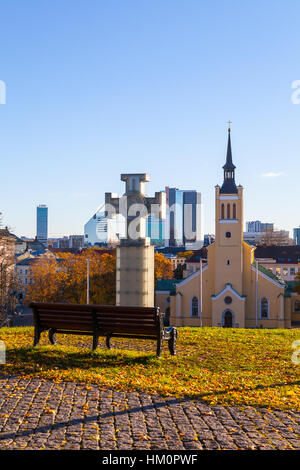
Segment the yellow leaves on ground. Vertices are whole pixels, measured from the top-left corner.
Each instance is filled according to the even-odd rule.
[[[100,384],[101,388],[120,390],[142,390],[146,392],[168,396],[200,398],[211,405],[260,406],[271,408],[300,410],[300,367],[291,362],[292,342],[299,338],[299,332],[295,330],[255,330],[208,328],[179,328],[179,337],[176,357],[170,356],[166,343],[161,360],[155,357],[155,342],[129,339],[116,339],[111,342],[117,344],[117,349],[107,350],[102,343],[95,353],[91,351],[91,338],[73,335],[57,335],[58,342],[56,346],[49,345],[46,334],[42,335],[41,345],[35,348],[31,347],[33,335],[33,328],[5,328],[0,330],[0,337],[7,345],[7,364],[0,366],[0,373],[17,374],[29,377],[37,376],[58,382],[65,381],[76,381],[85,383],[87,393],[92,383]]]

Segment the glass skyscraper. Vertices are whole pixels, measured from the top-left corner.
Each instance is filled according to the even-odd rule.
[[[166,223],[165,219],[159,219],[154,216],[150,214],[147,218],[146,232],[146,236],[150,238],[151,240],[151,244],[158,246],[160,246],[164,245],[165,241],[165,223]]]
[[[293,237],[296,243],[296,245],[300,245],[300,227],[298,228],[294,228],[293,231]]]
[[[175,188],[166,187],[167,215],[167,225],[166,236],[169,240],[167,245],[172,246],[184,246],[187,244],[192,244],[201,241],[201,193],[194,190],[182,190]]]
[[[41,205],[37,206],[37,225],[36,236],[39,241],[46,247],[47,247],[48,241],[48,207],[45,205]]]

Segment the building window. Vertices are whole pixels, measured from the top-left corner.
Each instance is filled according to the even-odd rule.
[[[227,260],[227,265],[230,265],[230,260]]]
[[[260,302],[260,317],[261,319],[268,318],[269,314],[269,303],[267,299],[268,298],[263,297]]]
[[[198,298],[194,296],[192,299],[191,304],[191,316],[194,317],[198,317]]]
[[[227,219],[230,219],[230,204],[227,204]]]
[[[282,271],[283,276],[287,276],[288,274],[288,268],[284,267]]]
[[[236,219],[236,205],[234,202],[233,207],[233,219]]]
[[[226,238],[231,238],[231,232],[226,232]]]
[[[280,276],[281,272],[281,268],[279,267],[277,267],[276,270],[276,275]]]
[[[225,213],[224,204],[221,204],[221,219],[224,219],[225,217]]]
[[[294,304],[294,312],[300,312],[300,301],[298,300],[296,300]]]
[[[293,276],[295,275],[295,268],[290,268],[290,275]]]

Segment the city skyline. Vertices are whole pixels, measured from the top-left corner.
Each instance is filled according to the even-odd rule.
[[[135,1],[124,4],[119,0],[109,5],[90,0],[88,8],[82,1],[55,1],[41,4],[28,0],[25,5],[3,5],[1,9],[3,23],[0,33],[0,42],[6,46],[0,49],[0,81],[5,84],[5,102],[0,102],[0,148],[3,179],[0,191],[3,225],[7,225],[18,235],[34,236],[36,206],[42,202],[49,207],[49,237],[82,232],[84,223],[98,208],[106,193],[114,188],[120,195],[124,192],[117,176],[122,172],[147,172],[153,177],[148,189],[149,195],[167,186],[192,188],[202,194],[205,233],[214,233],[214,186],[222,182],[222,166],[226,150],[226,122],[232,120],[233,158],[237,167],[236,179],[245,189],[245,220],[271,220],[275,226],[292,232],[300,223],[293,210],[292,200],[299,200],[300,142],[299,129],[300,109],[297,98],[297,81],[300,77],[300,66],[297,61],[299,3],[270,0],[243,5],[233,0],[216,2],[212,5],[191,1],[187,9],[178,1],[152,2],[148,5]]]

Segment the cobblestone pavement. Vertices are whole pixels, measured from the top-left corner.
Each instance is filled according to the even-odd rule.
[[[178,400],[173,397],[164,398],[140,392],[126,392],[102,390],[96,385],[89,385],[69,382],[57,383],[36,378],[30,379],[6,376],[0,379],[0,449],[100,449],[105,450],[150,449],[179,449],[183,450],[218,449],[300,449],[300,413],[291,411],[269,411],[264,409],[215,406],[211,407],[200,401],[191,399]]]

